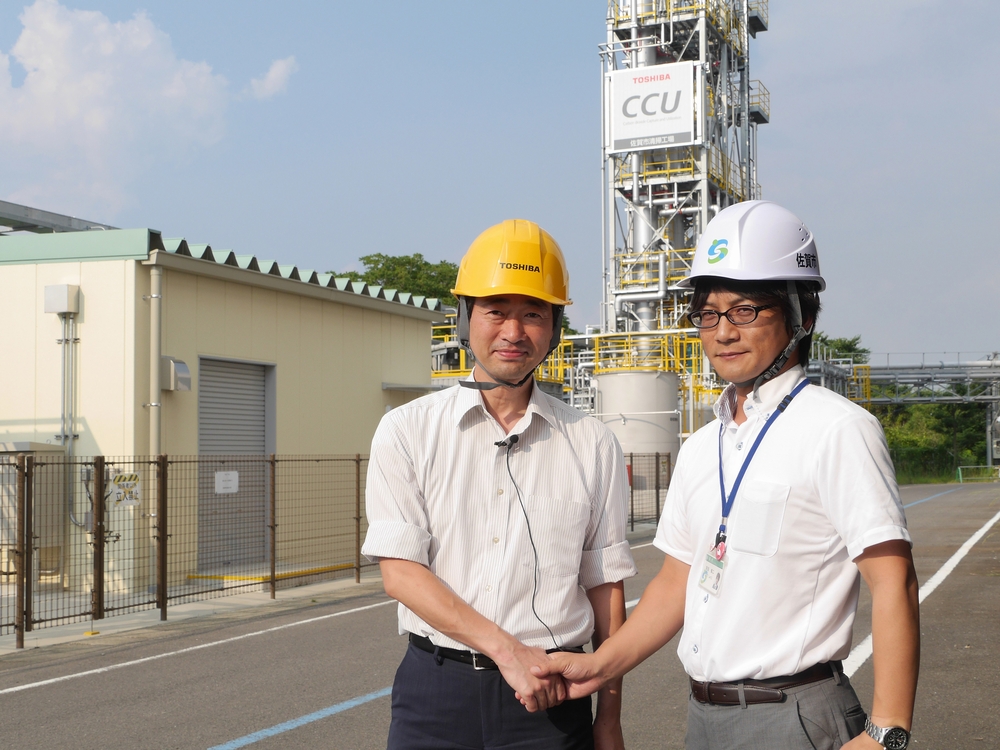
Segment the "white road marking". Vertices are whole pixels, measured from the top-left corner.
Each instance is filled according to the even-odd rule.
[[[648,542],[650,543],[646,543],[638,545],[632,546],[631,549],[639,549],[651,546],[653,545],[653,542]]]
[[[67,675],[0,690],[0,695],[13,693],[66,681],[82,677],[106,673],[115,670],[177,655],[188,653],[270,633],[301,625],[312,623],[332,618],[364,611],[396,603],[395,599],[384,602],[302,620],[221,640],[142,658],[105,667]]]
[[[919,602],[921,603],[942,583],[974,546],[1000,519],[1000,513],[998,513],[966,541],[919,590]],[[872,637],[870,633],[866,638],[853,649],[844,663],[844,673],[850,678],[867,660],[873,654]]]

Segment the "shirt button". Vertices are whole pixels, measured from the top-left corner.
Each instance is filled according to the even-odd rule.
[[[487,592],[491,592],[492,591],[492,587],[491,585],[487,585],[485,588]]]
[[[692,648],[692,649],[694,653],[698,653],[698,646],[696,645],[695,644]]]
[[[707,593],[704,597],[703,601],[706,603],[707,603],[709,599],[709,595]]]
[[[499,495],[503,495],[504,493],[503,489],[498,489],[497,494]]]
[[[494,544],[498,544],[500,540],[499,539],[498,537],[494,537],[492,540]]]
[[[737,451],[742,450],[743,444],[743,442],[739,442],[736,446]]]

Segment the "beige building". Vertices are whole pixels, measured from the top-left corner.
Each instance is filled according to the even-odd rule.
[[[0,380],[0,442],[61,445],[63,433],[78,435],[71,449],[75,455],[125,455],[221,453],[338,454],[366,453],[378,421],[385,411],[431,389],[431,322],[443,318],[439,301],[388,290],[180,240],[165,240],[154,230],[136,229],[0,236],[0,318],[5,332]]]

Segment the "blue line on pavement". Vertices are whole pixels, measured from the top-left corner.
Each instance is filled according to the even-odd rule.
[[[208,750],[234,750],[257,742],[262,740],[353,708],[376,699],[390,695],[391,688],[384,689],[340,703],[301,717],[253,733],[226,743],[212,747]]]
[[[954,488],[952,489],[938,493],[929,497],[913,502],[903,506],[904,509],[912,507],[928,501],[951,493],[956,491],[960,488]]]

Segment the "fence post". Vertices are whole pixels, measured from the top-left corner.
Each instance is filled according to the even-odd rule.
[[[360,454],[356,454],[355,459],[355,540],[355,579],[356,583],[360,583],[361,568],[361,505],[360,472],[361,458]]]
[[[269,518],[270,540],[270,598],[275,600],[276,596],[276,485],[276,458],[275,454],[270,454],[269,463]]]
[[[24,486],[24,567],[25,571],[24,580],[24,632],[31,632],[33,627],[34,541],[33,497],[34,477],[34,455],[25,455]]]
[[[655,513],[656,522],[658,523],[660,515],[660,502],[661,480],[661,471],[660,452],[655,452],[655,508],[656,512]]]
[[[95,456],[94,461],[93,529],[92,537],[93,551],[93,577],[92,616],[94,620],[103,619],[104,613],[105,527],[105,460],[103,456]]]
[[[24,614],[25,576],[24,554],[25,514],[25,454],[18,454],[16,469],[16,509],[15,554],[15,648],[24,649]]]
[[[167,621],[168,579],[167,555],[168,549],[167,485],[168,457],[164,454],[157,456],[157,480],[158,484],[155,535],[157,545],[156,554],[157,598],[157,605],[160,611],[160,621]]]
[[[635,469],[634,464],[634,455],[631,451],[629,454],[629,470],[628,474],[629,484],[630,512],[630,523],[631,529],[633,532],[635,528],[634,497],[634,473]]]

